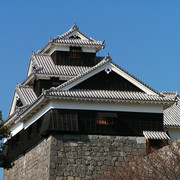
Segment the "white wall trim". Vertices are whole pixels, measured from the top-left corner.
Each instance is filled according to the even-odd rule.
[[[23,128],[24,127],[24,123],[23,122],[19,122],[10,128],[11,134],[11,136],[13,136],[20,132]]]
[[[15,112],[17,100],[20,98],[17,92],[15,91],[17,90],[15,90],[12,102],[11,107],[9,114],[10,115],[11,115]]]
[[[143,104],[122,103],[104,102],[105,103],[99,102],[92,102],[80,101],[82,102],[76,101],[66,101],[64,100],[60,101],[56,100],[52,100],[52,108],[57,109],[70,109],[89,110],[93,110],[112,111],[119,111],[132,112],[136,112],[155,113],[163,113],[163,106],[161,105]]]
[[[24,129],[26,129],[37,120],[47,112],[51,109],[53,108],[51,102],[50,102],[48,103],[47,104],[47,105],[40,109],[35,115],[31,117],[26,121],[24,123]]]

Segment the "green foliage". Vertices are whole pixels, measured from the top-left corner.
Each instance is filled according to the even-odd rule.
[[[5,126],[4,125],[4,120],[2,118],[2,113],[0,110],[0,141],[2,141],[2,139],[9,137],[10,133],[9,129]]]
[[[12,167],[12,164],[6,159],[5,150],[5,144],[3,143],[3,139],[6,138],[8,138],[10,135],[10,131],[7,126],[4,126],[4,120],[2,118],[2,111],[0,111],[0,167],[8,168]]]

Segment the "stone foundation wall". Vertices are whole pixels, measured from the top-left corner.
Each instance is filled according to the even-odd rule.
[[[113,136],[81,135],[72,136],[68,135],[58,135],[51,137],[51,143],[50,166],[50,180],[79,180],[98,179],[99,175],[106,167],[110,167],[119,166],[121,162],[126,161],[132,153],[134,156],[146,153],[146,143],[145,138],[141,137],[127,137]]]
[[[81,135],[52,135],[48,139],[41,142],[26,154],[15,161],[15,166],[11,169],[4,171],[4,180],[28,180],[32,179],[37,180],[79,180],[98,179],[99,174],[103,172],[104,168],[109,167],[114,167],[119,166],[121,162],[126,161],[132,153],[134,156],[144,154],[146,153],[146,143],[145,138],[141,137],[127,137],[115,136]]]
[[[49,179],[50,161],[50,144],[51,139],[49,138],[47,139],[45,139],[40,142],[28,152],[24,155],[20,156],[17,160],[14,161],[14,166],[10,169],[9,170],[5,169],[4,172],[4,180],[47,180]]]

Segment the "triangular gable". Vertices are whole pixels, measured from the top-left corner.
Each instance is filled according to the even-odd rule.
[[[102,47],[103,49],[105,45],[104,41],[99,41],[92,38],[87,37],[86,35],[81,32],[76,24],[75,24],[70,28],[71,29],[62,35],[58,36],[57,36],[54,38],[50,38],[49,42],[45,45],[43,49],[38,51],[40,53],[45,53],[50,54],[55,50],[53,49],[54,47],[57,51],[60,47],[61,50],[67,50],[65,46],[72,46],[89,47],[93,48],[92,47],[96,50],[96,52],[100,50]]]
[[[116,65],[117,64],[111,62],[111,58],[108,56],[106,56],[102,61],[85,72],[68,81],[57,87],[57,89],[62,90],[68,90],[74,87],[91,77],[95,75],[104,70],[107,74],[112,72],[110,71],[112,71],[116,73],[129,82],[138,88],[142,91],[148,94],[153,95],[158,95],[159,93],[154,90],[127,72],[120,67]]]
[[[120,91],[127,91],[142,92],[142,90],[137,87],[133,84],[129,82],[129,81],[122,77],[118,74],[116,72],[112,71],[108,73],[104,70],[102,70],[102,71],[89,78],[78,84],[72,88],[70,89],[82,89],[91,90],[89,89],[98,90],[103,90]]]
[[[30,76],[33,72],[36,73],[37,71],[42,70],[42,66],[41,68],[37,63],[36,58],[36,53],[33,52],[32,56],[31,56],[29,64],[27,73],[26,77]],[[45,56],[44,54],[43,56]]]
[[[13,98],[10,109],[9,114],[9,116],[13,114],[16,110],[17,108],[17,104],[19,100],[22,102],[20,99],[20,98],[16,90],[15,90]]]
[[[10,110],[9,115],[12,115],[15,111],[16,113],[17,108],[21,107],[25,107],[25,106],[29,105],[37,99],[37,97],[32,88],[28,86],[22,86],[18,84],[16,88],[15,89],[15,90]]]
[[[93,39],[91,39],[85,35],[85,34],[80,31],[79,30],[78,26],[75,24],[70,28],[71,29],[62,35],[58,36],[55,38],[54,37],[54,41],[56,39],[72,39],[70,38],[74,39],[72,38],[76,39],[89,40],[91,41]]]
[[[30,59],[27,73],[26,77],[28,77],[33,71],[33,54]]]

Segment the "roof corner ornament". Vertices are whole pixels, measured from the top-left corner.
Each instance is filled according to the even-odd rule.
[[[102,44],[102,49],[104,49],[106,44],[105,43],[105,39]],[[109,54],[109,53],[108,52],[108,54]]]
[[[15,98],[18,102],[19,98],[20,100],[19,95],[16,94]]]
[[[17,83],[16,86],[18,88],[20,88],[21,84],[19,83]]]
[[[175,104],[178,105],[178,94],[176,90]]]
[[[70,28],[73,30],[79,30],[79,29],[76,23]]]
[[[49,38],[49,42],[52,42],[53,40],[50,36]]]
[[[109,54],[109,51],[107,55],[105,58],[108,60],[112,60],[112,59]]]

